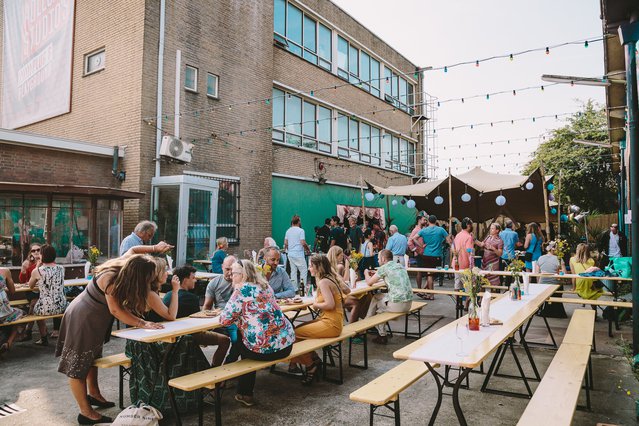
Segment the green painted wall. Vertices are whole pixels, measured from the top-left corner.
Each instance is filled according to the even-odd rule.
[[[294,214],[298,214],[301,218],[308,244],[312,245],[315,236],[314,227],[323,225],[324,219],[336,215],[336,204],[361,205],[361,194],[359,189],[345,187],[326,184],[320,185],[316,183],[278,177],[273,177],[272,192],[272,236],[276,241],[282,247],[286,230],[290,227],[290,220]],[[408,208],[401,204],[401,197],[396,198],[398,202],[397,206],[392,206],[392,201],[395,197],[389,199],[390,215],[393,220],[393,224],[397,225],[401,233],[408,233],[415,222],[417,210]],[[366,207],[380,207],[386,209],[386,199],[376,200],[372,202],[366,202]],[[385,214],[388,218],[388,210]]]

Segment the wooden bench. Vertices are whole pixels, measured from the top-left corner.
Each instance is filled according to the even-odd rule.
[[[441,316],[434,322],[424,329],[422,331],[421,320],[421,311],[427,304],[426,302],[412,301],[411,307],[409,311],[405,316],[405,323],[404,338],[421,338],[423,334],[438,321],[442,318]],[[408,322],[411,317],[415,318],[418,323],[418,329],[417,333],[408,333]]]
[[[193,391],[205,389],[215,389],[215,413],[216,425],[220,426],[222,422],[221,417],[221,392],[219,383],[259,370],[263,369],[281,362],[285,362],[296,357],[319,349],[323,349],[323,377],[327,381],[326,367],[327,349],[339,344],[339,363],[340,377],[336,383],[341,383],[343,379],[342,371],[341,342],[346,339],[354,336],[354,332],[343,330],[340,336],[330,338],[310,339],[294,343],[291,353],[288,357],[273,361],[260,361],[248,359],[243,359],[232,363],[219,366],[169,380],[168,385],[184,391]],[[203,425],[202,391],[198,407],[199,425]]]
[[[563,341],[518,423],[518,426],[539,425],[542,418],[544,423],[558,426],[571,424],[584,377],[587,403],[587,408],[590,409],[590,399],[589,390],[592,385],[592,370],[590,360],[591,346],[594,329],[595,311],[577,310],[573,315]]]
[[[120,353],[96,359],[93,364],[93,366],[103,369],[117,367],[119,367],[119,406],[122,410],[124,408],[123,401],[123,383],[125,375],[130,375],[131,360],[124,353]]]
[[[559,290],[554,293],[561,294],[575,294],[576,296],[577,292],[574,290]],[[602,295],[604,296],[613,297],[614,295],[613,293],[609,292],[603,292]]]
[[[24,316],[17,320],[10,322],[4,323],[0,323],[0,327],[16,325],[34,322],[41,320],[45,320],[55,318],[61,318],[64,314],[56,314],[54,315],[28,315]]]
[[[19,300],[12,300],[9,302],[10,306],[14,307],[19,306],[29,305],[29,301],[26,299],[21,299]]]
[[[611,307],[614,309],[625,308],[632,309],[632,302],[615,301],[607,300],[593,300],[577,298],[551,297],[546,301],[549,303],[560,303],[569,304],[588,305],[598,307]],[[618,331],[620,327],[617,319],[610,316],[608,319],[608,333],[609,337],[613,337],[612,330],[613,321]]]
[[[399,394],[418,380],[429,371],[424,362],[407,360],[360,388],[350,394],[349,398],[354,401],[369,404],[370,409],[369,414],[370,425],[373,425],[374,415],[389,417],[385,415],[376,413],[376,410],[381,407],[385,407],[392,412],[396,426],[400,426],[400,417]]]

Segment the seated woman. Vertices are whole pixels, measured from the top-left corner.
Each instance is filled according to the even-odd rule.
[[[341,286],[340,281],[327,257],[321,254],[313,254],[310,259],[309,272],[315,277],[318,287],[316,300],[311,308],[322,311],[317,319],[307,322],[296,328],[295,333],[299,340],[315,338],[335,337],[340,335],[342,331],[344,318]],[[302,382],[305,385],[311,385],[321,365],[321,360],[315,352],[310,352],[294,358],[290,362],[302,364],[306,367],[306,375]]]
[[[221,237],[216,240],[216,250],[213,254],[211,258],[211,273],[223,274],[222,265],[224,259],[227,255],[227,251],[229,246],[227,237]]]
[[[348,309],[350,308],[349,319],[348,318],[349,323],[355,322],[364,317],[368,309],[371,299],[371,293],[365,293],[355,296],[349,295],[350,289],[345,284],[346,289],[342,288],[342,293],[348,295],[344,302],[344,307]],[[349,269],[346,265],[344,253],[340,246],[336,246],[331,247],[326,255],[337,276],[345,283],[350,284]]]
[[[244,358],[257,360],[270,361],[288,357],[295,339],[295,332],[291,324],[278,306],[273,291],[264,277],[256,271],[254,264],[248,260],[238,260],[232,267],[232,276],[234,291],[220,316],[220,324],[224,326],[236,324],[241,337],[237,342],[240,355]],[[235,400],[247,406],[254,406],[253,392],[257,373],[253,372],[239,377]]]
[[[9,270],[4,268],[0,268],[0,324],[13,322],[19,319],[23,316],[23,311],[17,308],[11,307],[9,302],[8,295],[12,295],[15,290],[14,284]],[[10,350],[16,337],[22,327],[15,326],[8,326],[5,328],[10,328],[9,335],[7,341],[0,346],[0,355]]]
[[[561,263],[556,254],[557,245],[556,241],[550,241],[546,247],[547,254],[543,255],[538,259],[533,272],[535,273],[558,274],[562,272],[566,273],[565,266]],[[565,318],[567,317],[563,303],[545,303],[540,315],[542,316],[556,318]],[[540,284],[560,285],[560,290],[562,289],[560,280],[550,277],[542,277],[538,280]],[[562,297],[563,293],[555,293],[551,297]]]
[[[50,315],[63,314],[68,304],[64,291],[64,277],[65,271],[63,267],[54,263],[57,255],[55,249],[52,245],[44,244],[41,249],[41,262],[33,271],[28,284],[32,290],[37,283],[40,295],[32,310],[35,315]],[[48,346],[48,336],[46,324],[46,319],[37,321],[40,334],[40,339],[34,343],[43,346]]]
[[[19,276],[19,282],[25,284],[29,282],[32,272],[41,260],[41,249],[42,245],[38,243],[32,243],[30,246],[28,255],[22,264]],[[33,309],[40,294],[36,291],[30,291],[24,293],[25,298],[29,301],[29,306],[28,315],[33,314]],[[32,336],[33,321],[26,324],[24,333],[19,337],[17,341],[26,341],[31,340]]]
[[[591,255],[589,245],[585,243],[581,243],[577,246],[575,256],[570,258],[571,273],[576,274],[580,274],[585,272],[591,267],[595,266],[595,262]],[[595,300],[599,298],[603,293],[602,289],[594,287],[595,281],[591,279],[573,279],[573,286],[572,290],[577,292],[580,297],[584,299],[590,299]]]

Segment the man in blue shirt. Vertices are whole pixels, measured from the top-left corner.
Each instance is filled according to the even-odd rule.
[[[499,233],[499,236],[502,240],[504,244],[503,248],[503,252],[501,258],[501,270],[506,270],[506,266],[515,258],[515,253],[516,247],[519,242],[519,237],[517,233],[513,229],[513,223],[511,220],[507,220],[504,225],[504,230]],[[512,277],[506,276],[501,280],[507,284],[510,284]]]
[[[450,242],[449,234],[441,227],[437,225],[437,219],[435,215],[430,215],[428,218],[428,226],[420,230],[413,239],[413,242],[418,245],[420,244],[418,237],[423,238],[424,256],[424,266],[428,268],[435,268],[441,265],[441,261],[443,254],[443,244],[446,240]],[[427,277],[427,281],[426,288],[433,289],[433,275],[429,273]],[[434,299],[431,295],[428,299]]]
[[[119,250],[119,256],[123,255],[131,248],[135,246],[148,244],[152,239],[157,229],[157,225],[151,221],[143,221],[137,224],[133,232],[122,241]]]
[[[296,292],[296,288],[283,267],[279,266],[280,254],[279,250],[274,247],[270,247],[265,250],[264,258],[265,262],[264,266],[266,274],[265,275],[273,291],[278,299],[295,297]]]
[[[391,225],[389,228],[390,236],[385,247],[386,250],[390,250],[393,254],[393,261],[404,265],[404,261],[403,258],[406,253],[408,245],[408,241],[407,237],[402,234],[398,232],[398,229],[396,225]]]

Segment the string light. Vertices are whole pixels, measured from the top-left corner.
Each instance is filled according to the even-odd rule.
[[[545,51],[546,55],[549,55],[550,53],[550,51],[548,47],[547,46]]]
[[[553,118],[557,119],[564,116],[574,115],[576,112],[568,112],[559,114],[538,116],[518,118],[516,119],[505,120],[490,122],[486,122],[467,124],[452,126],[451,127],[439,128],[433,130],[433,134],[435,131],[450,130],[467,127],[470,128],[489,125],[492,127],[495,124],[509,123],[514,124],[515,122],[526,121],[530,120],[533,118],[538,119]],[[581,113],[577,112],[577,116]]]
[[[510,61],[513,61],[514,59],[514,58],[513,54],[510,54],[509,57]]]
[[[488,101],[491,96],[506,94],[514,94],[514,92],[522,92],[540,89],[543,91],[546,87],[553,86],[557,86],[563,83],[551,83],[545,86],[543,85],[530,86],[508,90],[499,91],[482,94],[477,94],[469,96],[465,96],[462,98],[454,98],[439,100],[437,103],[438,108],[442,104],[459,101],[463,102],[470,99],[482,98],[485,97]],[[412,107],[424,105],[422,104],[413,104]]]

